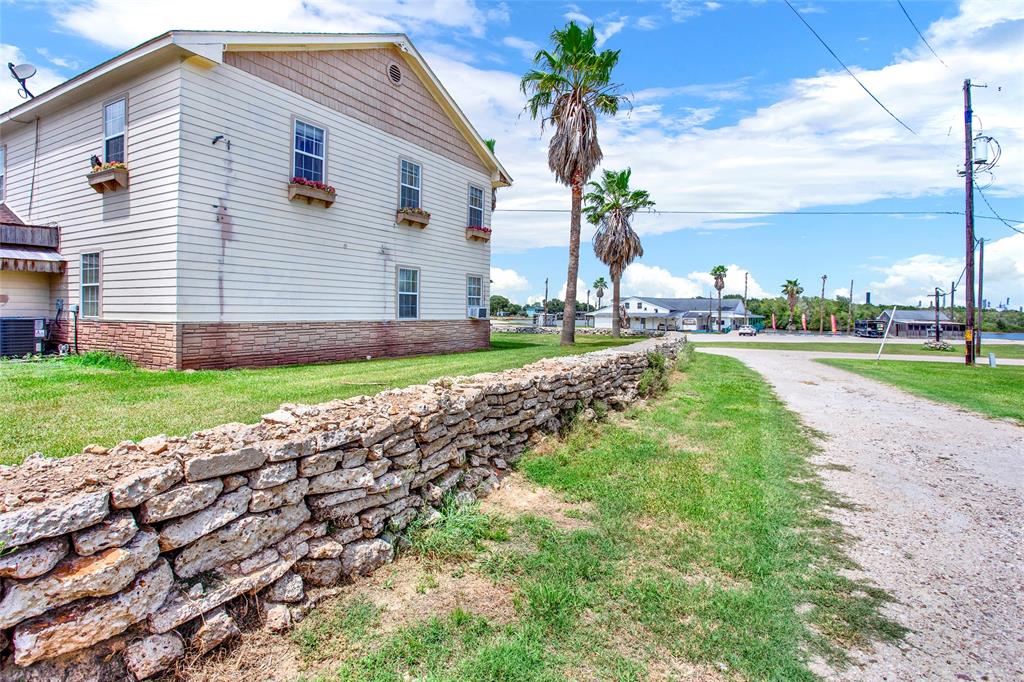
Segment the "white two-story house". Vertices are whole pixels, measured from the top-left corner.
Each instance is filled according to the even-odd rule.
[[[96,349],[122,354],[144,366],[163,368],[220,368],[471,350],[489,344],[487,313],[491,215],[495,189],[511,184],[509,175],[406,36],[172,31],[146,42],[0,115],[2,262],[0,273],[0,316],[9,319],[45,318],[53,343],[67,343],[72,352]]]

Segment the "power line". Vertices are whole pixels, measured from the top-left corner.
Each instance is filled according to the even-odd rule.
[[[1006,226],[1017,233],[1024,234],[1024,230],[1021,229],[1010,224],[1007,220],[1002,218],[995,210],[990,203],[979,185],[975,182],[975,187],[990,210],[994,214],[996,218]],[[1024,221],[1012,221],[1022,224]]]
[[[897,0],[898,4],[903,12],[908,21],[914,29],[922,41],[928,48],[938,61],[943,64],[946,68],[950,67],[945,63],[928,42],[911,17],[903,4],[901,0]]]
[[[964,216],[964,211],[813,211],[775,211],[771,210],[757,211],[713,210],[655,210],[654,214],[683,215],[727,215],[750,216],[776,215],[815,216],[930,216],[934,215],[943,216]],[[499,213],[570,213],[571,209],[537,208],[496,208],[494,212]],[[995,216],[975,215],[975,219],[999,220],[1005,222],[1003,218]],[[1024,222],[1011,219],[1011,222]]]
[[[812,33],[818,40],[845,70],[876,103],[903,127],[916,136],[919,135],[890,110],[868,89],[836,53],[804,18],[796,8],[791,4],[789,0],[784,0],[787,5],[797,17]]]

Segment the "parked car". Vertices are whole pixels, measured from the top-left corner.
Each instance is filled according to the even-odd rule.
[[[750,325],[743,325],[738,328],[738,334],[741,336],[757,336],[757,329]]]

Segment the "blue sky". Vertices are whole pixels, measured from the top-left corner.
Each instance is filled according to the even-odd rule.
[[[475,2],[468,0],[345,2],[341,0],[252,0],[245,2],[83,0],[20,2],[0,1],[0,50],[4,61],[31,61],[40,67],[36,87],[45,88],[169,28],[338,31],[406,31],[484,136],[498,139],[498,152],[517,184],[499,192],[494,224],[493,289],[521,302],[541,294],[548,276],[553,297],[564,287],[568,214],[527,212],[523,209],[568,209],[569,191],[555,184],[545,164],[546,136],[521,112],[523,99],[516,86],[536,47],[544,45],[552,28],[572,19],[594,24],[605,48],[622,50],[616,79],[633,98],[632,111],[600,125],[606,168],[633,167],[634,183],[649,189],[662,210],[957,211],[963,208],[963,182],[956,174],[963,152],[960,82],[967,76],[990,87],[974,90],[975,107],[986,132],[1000,141],[1004,156],[985,193],[999,214],[1024,220],[1024,1],[903,2],[945,65],[928,51],[895,2],[793,2],[794,6],[883,102],[919,134],[911,135],[883,112],[838,65],[785,4],[773,0],[733,2]],[[636,218],[647,254],[623,276],[626,293],[689,296],[708,291],[707,270],[720,263],[730,266],[726,292],[742,290],[743,272],[750,272],[753,294],[776,292],[782,280],[797,276],[810,292],[819,290],[821,274],[829,274],[827,293],[846,290],[852,277],[858,300],[870,289],[876,301],[915,303],[936,285],[947,288],[963,267],[962,216],[696,216],[663,214]],[[978,234],[987,238],[986,291],[990,299],[1024,303],[1024,238],[997,221],[978,220]],[[585,284],[606,272],[585,242],[579,275]],[[11,86],[0,93],[0,109],[18,103]],[[991,215],[978,196],[978,214]]]

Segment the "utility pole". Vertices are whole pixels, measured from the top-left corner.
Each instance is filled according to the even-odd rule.
[[[965,365],[973,365],[975,358],[973,341],[974,331],[974,222],[973,199],[973,147],[971,89],[971,79],[965,79],[963,86],[965,141],[965,164],[964,168],[965,186],[965,242],[966,246],[965,281],[966,288],[965,297],[966,308],[965,327]]]
[[[744,289],[743,301],[744,309],[744,326],[749,325],[749,312],[747,308],[748,288],[749,272],[745,272]]]
[[[979,239],[979,263],[978,286],[978,321],[975,332],[975,357],[981,355],[982,351],[982,331],[984,311],[985,304],[983,296],[984,256],[984,250],[985,238]]]
[[[548,278],[545,278],[545,290],[543,302],[543,311],[542,326],[547,326],[548,294],[548,285],[549,281]]]
[[[819,309],[819,335],[823,334],[824,328],[825,300],[825,290],[827,275],[821,275],[822,282],[821,295]]]
[[[849,321],[848,326],[847,333],[849,333],[853,330],[854,326],[854,298],[853,300],[854,293],[853,288],[855,280],[851,279],[849,293]]]
[[[935,288],[935,342],[941,342],[940,324],[939,315],[940,305],[939,300],[940,292],[938,287]]]
[[[950,310],[949,315],[951,320],[955,321],[955,300],[956,282],[951,282],[951,287],[949,295],[949,308]]]

